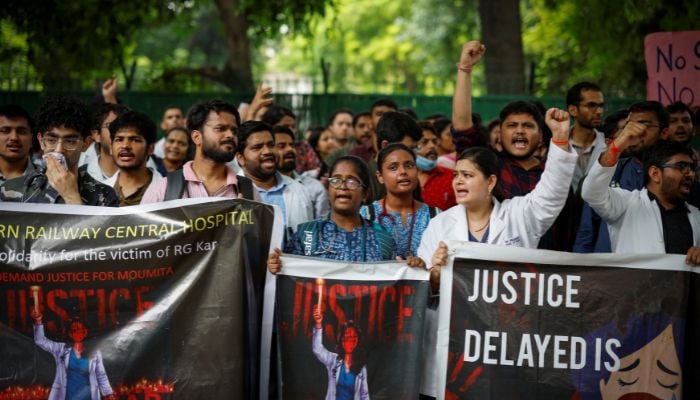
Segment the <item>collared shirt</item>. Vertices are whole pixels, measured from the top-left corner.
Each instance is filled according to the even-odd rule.
[[[693,233],[691,224],[688,216],[690,212],[685,202],[673,208],[668,210],[663,207],[657,199],[655,195],[649,191],[647,191],[650,201],[656,201],[660,211],[665,249],[667,254],[681,254],[685,255],[693,245]]]
[[[159,175],[149,170],[150,174],[150,178],[146,183],[133,193],[127,197],[123,194],[121,186],[120,187],[119,182],[118,175],[115,181],[114,188],[118,198],[120,207],[126,206],[137,205],[141,203],[141,200],[144,194],[151,183],[156,180],[163,179]]]
[[[444,211],[457,204],[456,203],[455,194],[452,185],[454,175],[453,171],[441,166],[436,166],[433,170],[429,171],[429,175],[424,184],[421,190],[423,200],[428,206],[437,207]]]
[[[575,169],[574,176],[572,180],[572,186],[577,193],[578,193],[581,182],[590,169],[590,162],[594,155],[599,155],[606,148],[604,135],[601,131],[594,130],[595,138],[593,142],[587,147],[583,147],[571,140],[570,142],[573,149],[578,153],[577,168]],[[573,126],[570,131],[573,132]]]
[[[193,161],[189,161],[183,165],[183,173],[186,183],[185,189],[182,194],[181,198],[212,197],[243,198],[243,194],[238,191],[236,174],[231,168],[227,166],[226,183],[210,196],[204,184],[196,175],[192,168]],[[163,179],[152,182],[144,194],[140,204],[153,203],[163,201],[165,197],[165,193],[167,185],[167,179]],[[255,190],[253,193],[255,200],[260,200],[259,196]]]
[[[267,190],[254,184],[255,187],[262,201],[267,204],[279,206],[282,211],[283,221],[287,221],[287,212],[284,197],[284,192],[287,185],[281,174],[279,172],[275,172],[276,185]]]

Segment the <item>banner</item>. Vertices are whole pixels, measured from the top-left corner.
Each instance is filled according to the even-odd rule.
[[[700,31],[684,31],[682,32],[660,32],[647,35],[644,42],[645,50],[645,59],[648,78],[647,83],[647,100],[659,101],[666,106],[676,101],[680,101],[691,106],[700,106]]]
[[[411,268],[399,263],[355,264],[301,257],[285,256],[282,260],[282,272],[276,276],[276,322],[278,361],[278,397],[285,399],[334,399],[338,398],[383,399],[417,399],[423,360],[421,351],[426,304],[429,298],[428,272],[422,269]]]
[[[76,398],[161,399],[224,399],[257,397],[262,302],[266,270],[265,266],[274,216],[272,207],[244,200],[217,200],[189,199],[150,205],[122,208],[52,205],[0,204],[0,395],[0,399],[72,399]]]
[[[686,266],[681,255],[647,255],[625,256],[606,254],[586,255],[454,242],[450,248],[455,251],[453,266],[442,269],[438,351],[440,381],[445,399],[578,399],[697,399],[699,394],[694,378],[699,377],[697,336],[700,317],[697,292],[700,287],[700,269]]]

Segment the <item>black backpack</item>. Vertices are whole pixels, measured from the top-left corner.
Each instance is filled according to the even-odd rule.
[[[181,198],[184,192],[186,184],[182,168],[168,173],[167,178],[167,184],[165,194],[164,201],[172,200]],[[242,193],[245,199],[253,200],[253,185],[251,180],[244,176],[237,176],[238,186],[239,192]]]

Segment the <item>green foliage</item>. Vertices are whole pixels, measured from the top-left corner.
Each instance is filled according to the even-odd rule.
[[[167,2],[152,0],[53,1],[37,0],[8,0],[0,9],[0,19],[5,24],[10,24],[16,32],[26,35],[26,56],[38,74],[46,88],[77,88],[94,79],[100,81],[113,74],[123,60],[123,52],[136,30],[167,19],[172,13],[167,11]],[[3,50],[12,48],[13,44],[3,42],[0,46]]]
[[[647,0],[622,0],[613,2],[601,0],[577,1],[527,0],[522,3],[523,27],[523,41],[527,58],[536,65],[535,94],[564,94],[570,85],[582,80],[590,80],[599,83],[608,95],[618,97],[634,97],[641,98],[645,96],[646,74],[644,59],[644,37],[650,33],[662,31],[676,31],[697,29],[697,17],[700,13],[700,3],[690,0],[666,2]]]
[[[478,28],[476,11],[462,1],[446,0],[389,0],[367,1],[338,0],[331,6],[327,6],[325,17],[314,20],[310,28],[311,35],[286,35],[279,43],[267,44],[275,50],[276,55],[268,60],[267,71],[293,71],[300,75],[313,76],[317,82],[321,81],[321,60],[330,64],[329,92],[350,92],[451,94],[455,75],[455,66],[461,45],[466,39],[477,36]]]

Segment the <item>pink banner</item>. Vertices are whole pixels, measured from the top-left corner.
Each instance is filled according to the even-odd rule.
[[[648,77],[647,86],[647,99],[658,101],[665,105],[678,101],[691,105],[700,105],[700,31],[686,31],[682,32],[663,32],[650,34],[645,37],[645,58]]]

